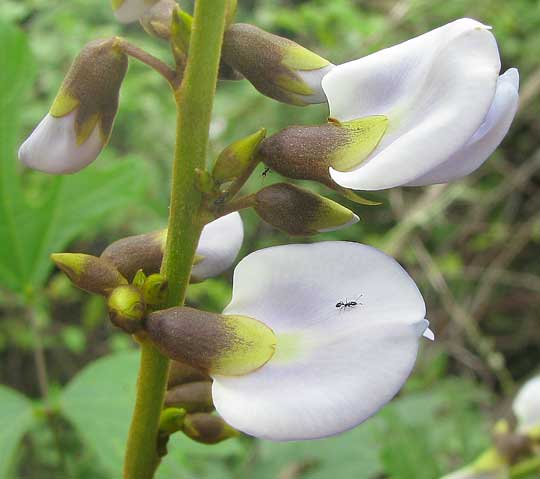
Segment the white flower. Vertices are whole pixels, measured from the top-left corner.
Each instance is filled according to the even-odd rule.
[[[518,103],[518,72],[513,68],[499,78],[500,60],[496,42],[488,27],[472,19],[460,19],[403,43],[348,63],[336,67],[323,78],[322,85],[328,99],[331,117],[342,122],[381,114],[388,118],[388,128],[378,145],[367,157],[359,157],[357,166],[348,171],[329,170],[333,180],[340,185],[352,189],[377,190],[406,185],[422,185],[445,182],[467,175],[481,165],[500,143],[507,132],[515,114]]]
[[[59,174],[74,173],[82,169],[95,160],[105,145],[105,141],[97,123],[94,127],[89,136],[80,144],[75,130],[76,110],[62,117],[54,117],[50,113],[45,116],[29,137],[21,146],[18,153],[19,160],[30,168],[51,174]]]
[[[112,6],[116,19],[123,23],[128,23],[136,21],[142,17],[158,0],[112,0]]]
[[[540,428],[540,376],[537,376],[525,383],[525,384],[519,391],[514,400],[512,405],[513,411],[518,420],[518,431],[525,433],[531,429]]]
[[[261,368],[244,376],[230,377],[214,375],[213,397],[217,412],[232,426],[250,435],[273,440],[298,440],[319,438],[336,434],[354,427],[370,417],[397,393],[411,372],[417,355],[419,339],[423,334],[432,338],[425,315],[425,304],[414,282],[395,260],[372,247],[350,242],[323,242],[309,245],[288,245],[265,249],[251,254],[240,262],[235,271],[233,297],[223,314],[247,316],[261,321],[273,330],[278,340],[275,355]]]
[[[75,59],[66,75],[58,93],[49,112],[19,149],[19,159],[27,166],[46,173],[55,174],[75,173],[88,165],[95,160],[108,140],[118,108],[119,92],[127,70],[127,57],[120,48],[118,38],[114,37],[109,39],[92,41],[86,45]]]
[[[205,226],[201,235],[196,252],[198,256],[202,257],[201,261],[194,265],[192,272],[192,279],[196,281],[201,281],[207,278],[216,276],[222,273],[232,265],[238,254],[242,245],[243,237],[243,225],[239,212],[234,212],[213,221]]]

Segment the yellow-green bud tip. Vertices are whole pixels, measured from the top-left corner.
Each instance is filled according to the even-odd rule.
[[[166,408],[161,412],[159,424],[159,433],[163,434],[170,435],[174,433],[183,429],[186,415],[186,411],[182,408]]]
[[[256,194],[255,209],[261,218],[272,225],[292,235],[308,235],[340,229],[356,223],[359,219],[351,210],[331,200],[293,185],[284,183],[279,183],[267,187],[261,190]]]
[[[246,374],[260,368],[273,356],[276,346],[276,338],[272,330],[261,322],[249,317],[239,316],[220,315],[185,307],[177,307],[151,313],[145,322],[145,328],[157,348],[165,355],[172,359],[186,363],[209,373],[232,376]]]
[[[111,322],[128,333],[133,334],[141,329],[146,309],[142,292],[136,287],[129,285],[116,287],[109,296],[107,305]]]
[[[56,253],[51,255],[51,258],[58,267],[68,276],[75,286],[86,291],[96,294],[107,295],[116,287],[127,284],[127,281],[112,263],[104,259],[90,255],[79,253]]]
[[[261,143],[266,136],[266,129],[262,128],[254,133],[233,143],[223,150],[217,159],[212,172],[215,181],[219,183],[224,183],[240,176],[256,159],[258,149]]]

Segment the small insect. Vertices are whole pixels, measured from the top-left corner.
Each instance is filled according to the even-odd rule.
[[[348,308],[352,308],[359,305],[362,305],[362,303],[358,302],[358,299],[364,295],[360,294],[355,300],[350,301],[346,298],[345,300],[340,301],[336,303],[335,307],[342,311],[346,310]]]
[[[266,177],[271,170],[268,166],[267,168],[265,168],[261,175],[261,176]]]

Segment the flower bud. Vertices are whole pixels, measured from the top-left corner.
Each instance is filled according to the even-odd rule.
[[[211,174],[206,169],[195,168],[196,179],[196,183],[198,190],[202,193],[206,195],[212,195],[218,193],[215,182]]]
[[[310,235],[340,229],[351,225],[359,221],[358,216],[348,209],[338,203],[293,185],[284,183],[277,183],[264,188],[256,194],[254,208],[261,218],[275,227],[291,235]]]
[[[115,17],[122,23],[128,23],[136,21],[144,15],[153,5],[160,0],[112,0],[112,7]]]
[[[239,432],[227,424],[224,420],[217,416],[206,413],[197,413],[193,414],[188,414],[185,418],[183,426],[183,431],[187,436],[196,441],[206,444],[216,444],[226,439],[240,436]]]
[[[142,328],[142,324],[146,309],[143,296],[141,292],[138,288],[131,285],[116,287],[110,295],[107,304],[111,322],[118,327],[128,333],[132,334],[138,331]]]
[[[177,3],[173,0],[160,0],[147,10],[145,12],[139,19],[142,27],[149,35],[169,41],[171,34],[171,24],[173,12],[177,7]]]
[[[148,276],[145,280],[142,286],[142,291],[145,304],[154,306],[162,304],[165,302],[167,293],[167,287],[168,283],[164,276],[158,273],[156,273]]]
[[[265,164],[282,175],[290,178],[316,181],[334,189],[340,189],[330,177],[329,168],[332,167],[342,171],[356,167],[360,163],[374,150],[384,134],[387,126],[387,117],[378,115],[356,120],[340,123],[332,121],[325,125],[313,126],[291,126],[264,140],[261,145],[259,152]]]
[[[303,105],[326,102],[326,98],[321,86],[321,79],[334,67],[330,62],[290,40],[268,33],[252,25],[244,24],[232,24],[225,33],[222,53],[222,57],[225,62],[246,77],[258,91],[267,96],[279,101],[296,105]]]
[[[271,358],[275,351],[276,339],[272,330],[259,321],[245,316],[221,315],[186,307],[177,307],[150,313],[145,322],[146,331],[157,348],[166,356],[172,359],[183,362],[213,374],[232,376],[245,374],[259,368]]]
[[[171,361],[167,386],[168,389],[172,389],[176,386],[192,382],[209,381],[210,377],[205,373],[198,369],[181,362],[175,361]]]
[[[49,112],[19,149],[19,159],[29,167],[46,173],[57,174],[75,173],[85,167],[96,159],[109,138],[118,107],[119,90],[127,69],[127,58],[118,45],[118,39],[111,39],[94,41],[86,45],[75,60],[66,76],[57,96]]]
[[[214,410],[214,407],[212,399],[212,383],[209,381],[198,381],[176,386],[166,392],[165,399],[165,407],[178,407],[184,409],[188,412],[210,412]]]
[[[191,277],[191,282],[200,281],[220,274],[232,265],[241,247],[243,236],[243,227],[239,213],[234,212],[211,222],[204,227],[199,242]],[[122,274],[131,280],[140,268],[147,274],[157,273],[159,271],[166,244],[167,229],[156,232],[125,238],[115,242],[105,249],[101,256],[115,265]]]
[[[193,19],[193,17],[183,10],[178,5],[172,10],[170,38],[173,54],[177,61],[184,61],[188,55]]]
[[[186,410],[179,408],[174,407],[170,407],[165,409],[161,412],[159,424],[159,433],[162,435],[170,435],[174,433],[183,429],[185,419],[186,415]]]
[[[105,249],[100,257],[109,261],[116,266],[121,273],[127,278],[131,280],[140,268],[147,274],[151,274],[159,272],[165,246],[167,230],[160,230],[160,231],[139,235],[127,237],[114,242]]]
[[[90,255],[79,253],[58,253],[50,255],[56,266],[66,274],[75,286],[91,293],[107,296],[115,287],[128,284],[126,278],[107,260]]]
[[[255,160],[258,149],[266,134],[266,129],[262,128],[253,134],[239,140],[233,143],[222,151],[217,159],[212,172],[214,180],[219,183],[224,183],[232,180],[240,176],[251,164]]]
[[[136,273],[132,280],[131,284],[137,287],[137,288],[142,289],[147,278],[147,276],[142,269],[139,269]]]

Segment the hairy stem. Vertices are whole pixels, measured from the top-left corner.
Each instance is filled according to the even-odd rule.
[[[161,272],[168,278],[169,288],[166,306],[170,307],[183,304],[197,245],[204,224],[199,214],[202,197],[196,186],[196,168],[205,168],[210,121],[217,80],[226,13],[226,0],[198,0],[196,4],[188,60],[181,85],[175,92],[177,104],[177,137],[173,169],[170,209],[166,249]],[[136,403],[129,435],[124,470],[124,479],[151,479],[160,462],[156,448],[159,419],[162,408],[168,372],[169,362],[150,343],[143,339]]]

